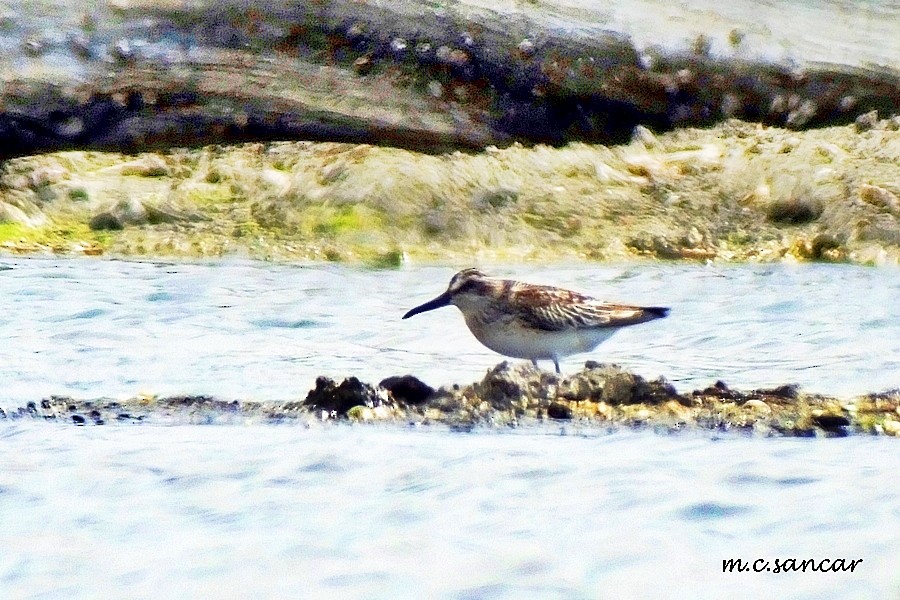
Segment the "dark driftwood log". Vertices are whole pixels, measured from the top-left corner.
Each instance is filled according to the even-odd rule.
[[[0,18],[0,157],[74,148],[132,150],[252,140],[285,139],[338,140],[386,144],[432,152],[512,142],[622,141],[639,122],[657,130],[689,125],[704,125],[732,117],[798,128],[847,121],[876,108],[883,117],[900,112],[900,75],[891,69],[900,53],[900,9],[840,2],[765,8],[750,0],[728,3],[694,0],[675,8],[659,0],[609,1],[595,9],[526,0],[485,8],[475,0],[442,3],[341,0],[251,2],[247,0],[111,0],[87,3],[80,0],[22,0]],[[785,57],[772,50],[789,47]]]

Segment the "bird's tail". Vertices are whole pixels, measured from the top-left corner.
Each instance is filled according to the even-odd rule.
[[[652,316],[652,318],[662,318],[667,317],[671,309],[667,307],[643,307],[643,311],[648,314]]]

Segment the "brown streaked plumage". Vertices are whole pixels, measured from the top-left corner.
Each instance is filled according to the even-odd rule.
[[[516,281],[490,278],[477,269],[466,269],[454,275],[446,291],[434,299],[408,311],[403,318],[452,304],[460,309],[470,330],[477,339],[488,348],[506,356],[530,359],[536,366],[539,359],[553,360],[557,372],[561,372],[558,360],[562,357],[592,350],[620,328],[666,317],[670,309],[662,307],[643,307],[607,303],[575,292],[550,286],[536,285]]]

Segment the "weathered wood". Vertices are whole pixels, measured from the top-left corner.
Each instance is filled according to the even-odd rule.
[[[640,122],[656,129],[710,124],[731,116],[798,128],[847,121],[873,109],[885,116],[900,112],[900,75],[895,69],[900,51],[900,4],[829,2],[761,7],[751,0],[729,3],[694,0],[674,6],[654,0],[623,0],[593,4],[569,0],[552,2],[364,2],[341,0],[251,2],[247,0],[110,0],[87,3],[76,0],[23,0],[0,5],[0,157],[71,148],[132,150],[250,140],[283,139],[341,140],[386,144],[433,152],[521,141],[560,143],[572,140],[620,141]]]

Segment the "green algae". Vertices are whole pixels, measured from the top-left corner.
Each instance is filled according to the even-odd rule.
[[[21,240],[26,240],[31,241],[37,231],[19,223],[5,222],[0,222],[0,242],[13,242]]]

